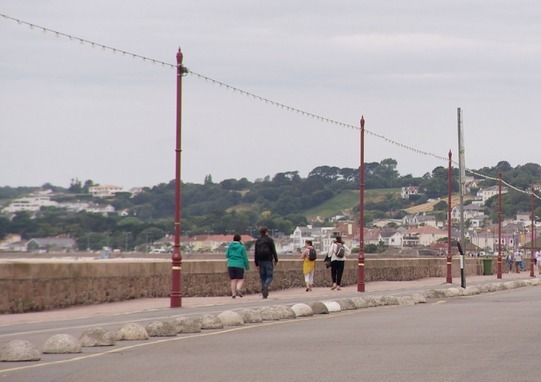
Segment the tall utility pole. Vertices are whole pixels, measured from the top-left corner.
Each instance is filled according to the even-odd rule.
[[[465,252],[461,257],[460,261],[461,277],[461,287],[466,288],[465,273],[464,271],[465,261],[464,257],[467,255],[467,249],[465,245],[464,224],[464,203],[465,181],[465,160],[464,141],[463,132],[462,115],[461,108],[457,108],[458,130],[459,159],[459,176],[460,216],[460,241],[461,245]]]
[[[175,159],[176,164],[175,173],[175,214],[174,231],[175,235],[172,258],[172,277],[170,299],[170,308],[182,307],[181,288],[181,264],[182,258],[180,248],[180,236],[181,232],[180,227],[181,191],[181,141],[182,93],[182,77],[188,70],[182,66],[183,55],[179,47],[179,49],[176,55],[177,65],[177,87],[176,120],[176,136]]]
[[[451,237],[452,233],[451,220],[452,183],[452,153],[450,150],[448,156],[449,157],[448,170],[448,223],[447,221],[448,227],[448,246],[446,263],[447,267],[446,274],[446,283],[452,283],[452,246],[451,241],[452,243]]]
[[[361,129],[360,132],[360,180],[359,221],[359,245],[358,268],[358,279],[357,292],[365,292],[365,277],[364,272],[365,268],[364,245],[364,186],[365,188],[364,179],[364,125],[365,123],[364,116],[362,116],[360,122]]]

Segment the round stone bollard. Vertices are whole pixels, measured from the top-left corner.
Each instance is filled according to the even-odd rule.
[[[63,354],[82,353],[82,346],[76,338],[71,335],[67,334],[58,334],[49,338],[45,343],[43,347],[43,354]]]
[[[41,353],[33,344],[26,340],[12,340],[0,348],[0,362],[9,362],[32,361],[39,361],[41,358]]]

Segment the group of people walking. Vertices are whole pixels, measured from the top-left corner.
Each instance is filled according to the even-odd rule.
[[[269,294],[269,287],[272,282],[274,273],[274,267],[278,261],[278,257],[273,239],[268,235],[269,231],[267,227],[260,228],[260,237],[255,241],[254,262],[260,277],[262,298],[266,299]],[[234,300],[237,296],[243,298],[244,273],[250,269],[246,248],[242,243],[240,234],[235,234],[225,253],[227,260],[227,268],[231,286],[231,295]],[[330,270],[332,282],[331,290],[341,290],[341,285],[346,257],[352,252],[343,242],[341,237],[337,236],[330,247],[324,260],[325,264]],[[303,262],[302,268],[307,292],[311,291],[314,286],[314,278],[316,259],[315,251],[311,240],[305,240],[305,248],[300,257]]]
[[[267,227],[260,228],[260,237],[256,240],[254,261],[255,265],[259,272],[261,283],[261,291],[263,298],[267,299],[269,292],[269,287],[273,279],[274,267],[278,261],[278,257],[273,239],[269,236]],[[231,290],[232,298],[243,297],[242,287],[244,283],[244,272],[250,269],[246,248],[241,242],[241,235],[235,234],[232,241],[229,245],[226,252],[228,274],[231,282]]]
[[[505,259],[509,274],[514,268],[516,273],[520,273],[520,271],[525,271],[524,257],[525,257],[523,249],[519,248],[517,251],[508,253]],[[537,266],[538,270],[538,274],[541,274],[541,251],[537,250],[534,256],[534,261]]]

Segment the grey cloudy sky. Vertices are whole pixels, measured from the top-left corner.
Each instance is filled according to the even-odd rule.
[[[538,114],[541,97],[541,4],[537,1],[466,0],[352,1],[283,0],[107,1],[78,2],[63,0],[2,0],[0,13],[54,30],[172,64],[179,46],[184,54],[184,65],[194,72],[293,107],[356,127],[364,114],[367,131],[446,159],[450,149],[458,161],[457,108],[463,108],[467,168],[477,169],[506,160],[513,166],[538,161]],[[39,186],[46,182],[67,187],[72,178],[122,186],[151,186],[174,179],[176,70],[85,45],[0,17],[0,186]],[[215,181],[245,177],[251,180],[297,169],[302,177],[319,165],[359,168],[359,131],[293,113],[215,85],[192,74],[183,78],[182,179],[200,184],[209,173]],[[448,162],[395,145],[373,135],[366,134],[365,162],[378,162],[386,158],[397,159],[399,173],[419,176]]]

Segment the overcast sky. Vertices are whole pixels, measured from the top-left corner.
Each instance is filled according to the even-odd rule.
[[[466,168],[477,169],[506,160],[513,166],[540,161],[538,114],[541,103],[541,4],[537,1],[466,0],[350,1],[284,0],[172,1],[130,1],[2,0],[0,13],[57,31],[175,65],[179,46],[184,54],[184,65],[194,72],[277,102],[356,127],[364,114],[367,131],[446,159],[450,149],[458,162],[457,107],[463,110]],[[39,186],[47,182],[68,188],[72,178],[125,187],[153,186],[175,178],[176,70],[87,45],[0,17],[0,186]],[[303,178],[318,165],[359,168],[359,130],[309,118],[239,94],[190,74],[183,78],[182,133],[182,180],[201,184],[207,174],[215,181],[245,177],[252,181],[281,172],[298,171]],[[367,132],[365,143],[365,162],[378,162],[389,157],[397,160],[399,173],[420,176],[439,166],[447,166],[447,161],[402,148]]]

